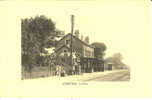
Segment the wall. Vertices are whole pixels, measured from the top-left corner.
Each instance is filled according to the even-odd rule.
[[[87,46],[83,45],[84,51],[84,57],[87,57],[94,58],[94,49]]]

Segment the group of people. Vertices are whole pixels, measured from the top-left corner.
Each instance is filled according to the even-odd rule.
[[[81,73],[80,68],[80,66],[73,66],[73,68],[66,70],[66,68],[64,67],[67,67],[62,64],[58,65],[56,65],[56,69],[55,74],[56,76],[60,76],[63,77],[67,75],[79,75]]]
[[[63,64],[59,64],[61,65],[57,65],[56,68],[55,75],[60,76],[65,76],[66,74],[66,72]]]

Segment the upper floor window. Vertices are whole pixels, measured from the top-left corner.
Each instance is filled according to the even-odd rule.
[[[69,40],[67,40],[65,42],[67,46],[69,44]]]
[[[67,50],[64,50],[64,56],[68,56]]]
[[[67,51],[68,50],[64,50],[65,54]]]

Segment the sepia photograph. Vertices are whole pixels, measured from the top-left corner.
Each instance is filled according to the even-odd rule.
[[[96,1],[88,0],[79,1],[61,0],[55,0],[51,1],[47,0],[44,1],[40,0],[32,0],[12,1],[2,0],[0,3],[0,25],[1,29],[0,44],[1,48],[0,63],[1,70],[0,71],[0,97],[35,98],[103,98],[136,98],[152,97],[152,81],[151,77],[152,73],[152,61],[151,63],[152,55],[152,39],[151,20],[152,14],[150,13],[152,9],[152,2],[149,0],[94,0]]]
[[[87,36],[83,36],[85,35],[89,35],[89,30],[89,26],[86,34],[81,33],[77,27],[75,29],[75,18],[77,22],[77,16],[73,15],[69,15],[69,23],[71,23],[70,27],[68,27],[69,30],[60,29],[60,30],[56,27],[55,23],[58,23],[58,20],[54,20],[50,17],[46,17],[46,15],[35,16],[37,17],[26,18],[22,19],[21,27],[22,37],[21,44],[22,52],[22,79],[30,79],[44,77],[42,78],[49,77],[51,81],[51,77],[56,77],[56,79],[59,77],[64,77],[61,79],[67,79],[81,81],[129,81],[130,79],[130,67],[126,64],[123,61],[123,55],[119,51],[110,56],[109,56],[105,58],[107,48],[110,52],[110,47],[108,48],[104,41],[99,40],[95,40],[90,43],[90,41],[91,37]],[[95,39],[98,33],[93,33]],[[71,30],[71,32],[69,33],[64,33],[68,31]],[[90,19],[85,20],[89,23]],[[96,28],[93,25],[92,28]],[[103,35],[107,33],[102,33]],[[64,22],[64,19],[61,21]],[[105,37],[101,37],[99,38],[103,38]],[[76,25],[79,26],[79,24]]]

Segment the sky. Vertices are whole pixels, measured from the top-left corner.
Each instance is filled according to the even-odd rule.
[[[110,0],[105,0],[101,1],[95,1],[97,2],[91,1],[87,1],[69,2],[71,1],[65,2],[53,2],[49,3],[41,2],[37,3],[33,2],[34,3],[28,2],[23,4],[19,10],[17,6],[17,11],[19,11],[20,15],[19,13],[20,18],[27,18],[34,17],[37,15],[44,15],[51,19],[56,23],[56,27],[61,30],[65,31],[65,33],[69,33],[71,30],[71,25],[70,18],[72,14],[76,17],[75,18],[74,24],[75,22],[74,30],[78,29],[80,33],[84,36],[89,36],[90,38],[90,43],[96,42],[100,42],[105,43],[106,47],[107,45],[106,55],[105,57],[111,56],[112,54],[120,52],[124,58],[124,62],[129,63],[130,63],[133,58],[131,57],[136,53],[138,46],[140,49],[140,45],[143,45],[141,41],[142,41],[144,37],[146,37],[144,34],[149,32],[149,27],[147,27],[149,24],[149,19],[148,12],[149,6],[147,2],[143,0],[122,0],[124,1],[118,0],[114,1]]]

